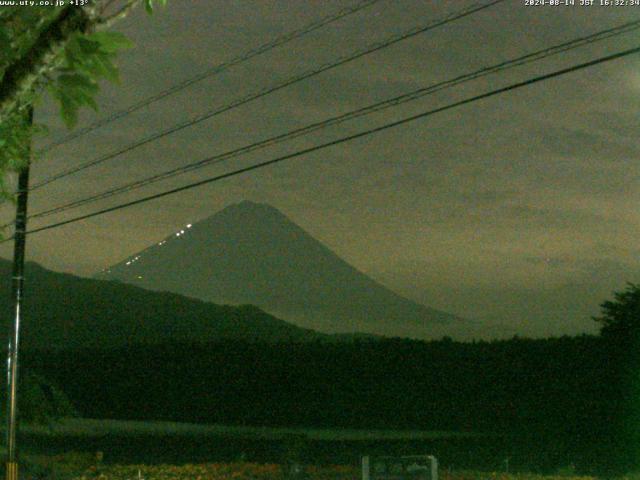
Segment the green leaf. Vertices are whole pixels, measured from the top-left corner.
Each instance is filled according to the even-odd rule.
[[[88,38],[88,36],[78,36],[77,39],[77,43],[79,47],[81,52],[85,55],[89,55],[93,54],[97,52],[101,49],[102,45],[99,41]]]
[[[111,55],[99,51],[98,53],[85,59],[81,67],[83,72],[93,77],[98,78],[103,77],[113,81],[118,81],[118,73],[116,68],[111,61]]]
[[[152,0],[145,0],[145,9],[148,14],[152,14],[153,12],[153,5]]]
[[[119,73],[117,68],[113,63],[110,56],[103,55],[105,56],[96,56],[96,63],[100,66],[101,70],[101,75],[108,80],[118,84],[120,80]]]
[[[109,53],[116,53],[122,50],[132,48],[133,44],[126,36],[118,32],[106,31],[104,32],[96,32],[86,37],[90,40],[98,43],[101,51]]]
[[[71,39],[67,43],[64,53],[68,68],[73,69],[75,68],[76,64],[80,62],[83,56],[83,52],[78,41],[78,35],[73,35]]]
[[[90,76],[80,73],[74,73],[60,75],[57,80],[56,85],[52,92],[54,96],[60,103],[62,117],[65,123],[69,127],[76,125],[77,119],[78,111],[81,106],[86,105],[97,111],[98,106],[94,98],[98,92],[99,88],[97,84]]]
[[[97,94],[99,87],[92,79],[80,74],[65,74],[59,76],[58,81],[60,85],[59,87],[68,90],[80,90],[92,95]]]
[[[77,124],[78,116],[78,105],[74,102],[72,98],[64,94],[60,94],[60,100],[61,112],[62,118],[67,127],[71,129]]]

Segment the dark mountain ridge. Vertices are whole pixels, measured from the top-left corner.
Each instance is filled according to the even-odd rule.
[[[328,336],[292,325],[250,305],[236,306],[218,305],[168,292],[154,292],[123,283],[81,278],[73,275],[53,272],[29,261],[26,266],[26,280],[24,314],[21,341],[25,347],[46,348],[88,347],[101,348],[114,347],[137,343],[154,344],[166,342],[202,342],[235,339],[262,341],[305,341],[313,339],[327,339]],[[6,330],[10,317],[11,262],[0,260],[1,292],[0,307],[4,313],[1,325]]]

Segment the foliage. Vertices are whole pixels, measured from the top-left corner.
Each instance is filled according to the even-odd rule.
[[[620,434],[620,450],[625,452],[629,464],[640,466],[640,431],[638,427],[640,421],[640,364],[640,284],[629,283],[624,291],[615,292],[613,300],[608,300],[601,304],[601,316],[593,319],[601,324],[601,335],[603,342],[607,344],[609,371],[609,375],[612,385],[617,385],[617,393],[609,398],[612,406],[612,411],[617,411],[617,415],[610,415],[611,424],[616,424]]]
[[[30,122],[25,122],[25,112],[39,100],[43,91],[48,91],[59,105],[60,115],[68,128],[73,128],[77,122],[79,111],[83,106],[98,110],[96,98],[100,80],[118,82],[118,70],[114,63],[118,53],[132,45],[125,36],[117,32],[100,30],[123,16],[138,3],[143,3],[148,13],[152,12],[156,4],[165,5],[167,0],[128,0],[112,16],[102,16],[106,7],[114,2],[97,0],[80,7],[67,4],[63,7],[3,7],[0,11],[0,195],[5,198],[11,196],[7,192],[6,179],[8,174],[19,169],[30,155],[27,149],[34,132]]]
[[[32,128],[27,121],[24,114],[14,114],[0,124],[0,172],[9,172],[18,170],[25,164],[25,159],[29,158],[29,153],[28,146],[31,142]],[[8,186],[6,176],[2,175],[0,178],[0,200],[7,200],[11,198]]]
[[[489,453],[503,449],[516,452],[511,465],[531,463],[542,471],[554,471],[573,462],[580,471],[625,467],[632,461],[619,434],[620,400],[626,393],[611,374],[611,353],[599,337],[584,336],[572,338],[465,343],[417,342],[406,340],[363,341],[344,343],[310,342],[302,343],[262,344],[228,340],[216,343],[157,345],[130,345],[122,348],[23,352],[23,364],[67,387],[83,417],[96,418],[159,420],[228,425],[342,428],[482,432],[498,432],[490,437],[445,437],[411,440],[411,445],[436,444],[457,455],[450,460],[459,468],[466,465],[473,444],[489,459]],[[219,443],[206,437],[211,449],[231,449],[231,435],[225,434]],[[341,453],[352,447],[361,449],[366,439],[340,440]],[[305,431],[313,441],[299,451],[302,457],[315,445],[330,444]],[[238,439],[238,449],[247,448]],[[507,440],[499,432],[514,436]],[[493,461],[484,468],[496,468]],[[286,453],[286,444],[277,454]]]
[[[145,0],[145,9],[147,13],[152,14],[154,9],[155,4],[156,2],[162,6],[166,6],[167,0],[155,0],[157,1],[151,0]]]
[[[601,304],[601,316],[593,319],[602,325],[601,329],[601,333],[604,337],[633,340],[637,338],[640,328],[640,285],[628,282],[626,290],[619,292],[615,292],[615,301],[608,300]]]
[[[19,411],[22,420],[29,423],[42,424],[49,424],[63,418],[68,417],[77,416],[77,411],[62,390],[42,377],[31,373],[29,373],[20,387],[21,391]]]
[[[48,29],[60,16],[62,10],[49,7],[36,6],[28,8],[21,6],[13,6],[0,9],[0,54],[0,80],[4,79],[5,74],[11,66],[27,55],[36,43],[40,34]]]
[[[48,88],[52,95],[59,102],[61,115],[69,129],[76,125],[79,108],[83,106],[88,106],[97,111],[98,107],[95,98],[99,90],[97,81],[101,78],[114,82],[119,82],[118,70],[114,63],[117,54],[120,50],[131,47],[130,41],[123,35],[117,32],[97,32],[90,34],[84,34],[77,32],[71,37],[64,51],[64,61],[58,75],[49,83]]]
[[[21,380],[19,388],[19,394],[20,398],[18,415],[20,420],[29,424],[50,425],[54,422],[64,417],[70,417],[77,416],[77,411],[62,390],[42,376],[29,371]],[[0,399],[4,406],[6,395],[5,388],[0,391]]]
[[[173,345],[139,345],[107,350],[88,349],[56,352],[23,352],[23,363],[60,383],[69,384],[69,393],[84,416],[92,418],[153,419],[230,425],[299,426],[303,427],[475,431],[550,435],[561,452],[570,439],[584,432],[606,438],[612,400],[607,390],[611,381],[602,361],[608,357],[595,337],[572,339],[442,345],[438,342],[428,343],[394,340],[373,342],[281,344],[262,344],[227,341],[218,343]],[[46,365],[36,361],[47,357]]]

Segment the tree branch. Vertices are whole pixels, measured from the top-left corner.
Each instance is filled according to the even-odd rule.
[[[28,100],[36,88],[48,74],[58,66],[62,58],[62,53],[73,33],[78,32],[87,32],[95,27],[105,28],[128,14],[131,9],[135,7],[139,0],[128,0],[124,6],[108,18],[103,19],[98,16],[95,3],[89,8],[80,8],[70,5],[64,8],[56,20],[43,30],[31,48],[20,58],[11,63],[5,71],[0,82],[0,123],[6,121],[9,115],[17,112],[30,103]]]
[[[129,0],[118,10],[112,14],[107,17],[99,18],[96,22],[99,28],[107,28],[117,21],[122,19],[128,15],[132,9],[136,7],[140,2],[140,0]]]
[[[31,94],[37,82],[47,70],[55,66],[56,60],[72,34],[77,31],[86,31],[89,24],[89,18],[84,9],[71,6],[67,6],[58,18],[44,30],[27,53],[14,62],[6,69],[0,85],[0,122],[4,121],[10,114],[20,108],[24,108],[24,103],[20,101]]]

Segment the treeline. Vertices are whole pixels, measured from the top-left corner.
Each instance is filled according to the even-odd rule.
[[[598,337],[583,336],[573,338],[467,343],[444,341],[426,343],[399,339],[380,341],[358,340],[348,343],[328,343],[324,342],[268,344],[227,341],[223,343],[143,345],[126,348],[101,350],[25,351],[22,364],[60,385],[84,416],[99,418],[166,420],[261,425],[287,425],[341,427],[442,429],[514,432],[529,431],[577,432],[587,426],[594,431],[606,431],[620,414],[624,392],[609,349]]]
[[[212,343],[147,345],[119,349],[25,350],[21,366],[39,374],[61,387],[82,416],[96,418],[181,421],[247,425],[413,429],[494,432],[537,439],[524,444],[533,451],[562,448],[564,457],[627,468],[636,462],[636,444],[633,378],[637,378],[640,364],[628,347],[596,336],[585,336],[535,340],[514,338],[508,341],[461,343],[445,340],[427,343],[402,339],[376,340],[357,339],[343,343],[312,342],[274,344],[234,341]]]

